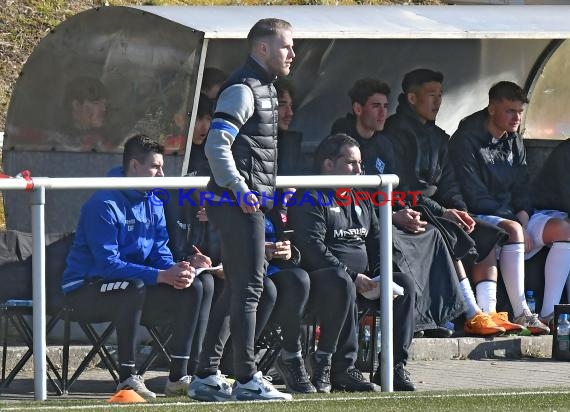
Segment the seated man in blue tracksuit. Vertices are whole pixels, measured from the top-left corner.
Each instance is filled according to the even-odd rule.
[[[169,396],[182,395],[186,393],[191,378],[187,374],[188,359],[203,293],[200,277],[195,277],[194,267],[209,266],[209,258],[203,255],[194,256],[191,263],[183,261],[176,264],[167,245],[168,239],[162,203],[154,194],[139,190],[130,189],[126,190],[100,190],[93,194],[82,207],[74,243],[67,258],[67,266],[62,279],[62,287],[67,303],[78,317],[87,316],[92,320],[94,312],[101,321],[113,320],[117,330],[120,383],[116,389],[132,389],[145,398],[155,398],[155,394],[147,389],[142,378],[135,373],[135,345],[136,329],[142,318],[149,323],[167,322],[173,325],[173,336],[170,342],[172,358],[169,377],[165,387],[165,394]],[[137,135],[126,141],[123,157],[123,166],[110,170],[110,176],[141,177],[163,177],[163,147],[144,135]]]

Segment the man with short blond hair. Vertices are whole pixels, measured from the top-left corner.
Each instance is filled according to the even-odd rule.
[[[277,167],[277,96],[273,83],[277,77],[288,75],[294,55],[291,24],[283,20],[269,18],[260,20],[252,27],[248,35],[249,55],[245,64],[230,76],[220,90],[206,143],[205,151],[211,170],[211,178],[207,189],[213,193],[213,201],[206,205],[208,218],[219,231],[222,245],[222,259],[231,301],[218,303],[229,306],[236,381],[233,390],[219,371],[219,358],[211,350],[216,343],[217,331],[208,327],[197,371],[190,388],[189,397],[203,401],[246,400],[291,400],[291,395],[279,392],[257,370],[254,357],[254,341],[257,305],[262,292],[265,260],[265,218],[259,202],[263,197],[273,197]]]

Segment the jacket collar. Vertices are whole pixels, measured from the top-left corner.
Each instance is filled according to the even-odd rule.
[[[124,189],[119,191],[127,198],[131,201],[141,201],[148,198],[150,195],[148,191],[141,190],[135,189]],[[108,172],[107,177],[126,177],[122,166],[118,166],[113,168]]]
[[[425,123],[422,122],[417,114],[407,100],[405,95],[402,92],[398,97],[398,106],[396,112],[407,119],[412,123],[414,127],[430,127],[435,125],[435,121],[428,121]]]
[[[276,74],[270,73],[253,55],[249,55],[246,61],[245,66],[254,72],[259,79],[261,81],[265,83],[270,83],[274,82],[277,78]]]

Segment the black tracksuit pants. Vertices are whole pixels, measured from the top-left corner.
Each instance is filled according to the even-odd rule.
[[[289,268],[277,272],[269,277],[264,277],[264,289],[259,302],[256,318],[255,339],[259,338],[270,318],[281,327],[283,341],[281,346],[287,351],[294,352],[301,351],[301,326],[305,308],[309,294],[309,278],[306,272],[300,268]],[[214,375],[220,366],[220,362],[224,352],[224,347],[230,335],[230,317],[227,303],[229,299],[229,291],[225,288],[218,301],[214,306],[210,316],[210,322],[200,358],[199,368],[197,372],[198,376]],[[233,375],[232,370],[227,372]]]
[[[357,357],[358,344],[357,335],[357,319],[356,288],[354,282],[344,270],[338,267],[332,267],[310,272],[311,286],[309,312],[317,317],[320,327],[319,350],[333,354],[332,368],[334,373],[341,372],[354,365]],[[405,294],[396,298],[393,303],[394,330],[393,334],[394,356],[394,363],[406,363],[408,358],[408,351],[413,337],[415,297],[415,287],[412,278],[406,274],[395,272],[393,276],[394,281],[405,289]]]
[[[118,356],[122,371],[130,369],[132,374],[135,366],[136,331],[140,322],[151,325],[171,324],[173,333],[169,345],[172,355],[184,359],[188,359],[190,354],[192,342],[199,319],[200,310],[203,303],[209,308],[210,303],[203,300],[204,288],[199,277],[194,280],[191,286],[185,289],[179,290],[167,285],[145,286],[141,280],[119,280],[115,281],[101,280],[87,284],[65,295],[66,302],[73,310],[72,319],[79,319],[93,322],[114,321],[116,327],[118,344]],[[186,375],[185,369],[178,374]],[[211,292],[208,297],[211,301]],[[121,376],[122,381],[126,376]]]
[[[265,269],[265,231],[264,214],[260,211],[249,214],[244,213],[238,206],[226,205],[207,206],[206,206],[208,218],[220,234],[222,259],[228,292],[230,297],[229,301],[230,325],[234,358],[234,369],[237,380],[243,383],[249,381],[257,371],[254,356],[255,331],[257,307],[263,290],[263,281]],[[204,365],[201,358],[197,370],[205,369],[208,365]],[[206,332],[206,341],[210,335],[210,324]]]

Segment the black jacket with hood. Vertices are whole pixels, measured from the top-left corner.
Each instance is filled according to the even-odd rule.
[[[570,138],[557,146],[552,152],[544,164],[541,170],[534,180],[532,188],[533,198],[533,206],[539,209],[550,209],[559,210],[570,214],[570,180],[567,176],[570,163]]]
[[[526,160],[526,154],[522,138],[518,133],[509,133],[499,139],[494,139],[485,126],[489,115],[486,108],[463,119],[450,141],[450,155],[469,210],[474,213],[482,215],[493,215],[517,221],[516,213],[526,211],[530,218],[532,211],[529,190],[529,176]]]
[[[365,174],[369,175],[380,174],[389,174],[396,173],[396,160],[392,143],[390,139],[382,133],[378,132],[368,139],[360,136],[356,128],[356,116],[352,113],[347,113],[345,117],[337,119],[333,124],[331,128],[331,134],[344,133],[352,137],[359,143],[361,152],[363,165]]]
[[[417,115],[407,101],[404,95],[400,94],[398,99],[399,104],[395,113],[387,119],[384,131],[393,139],[395,153],[397,160],[397,173],[401,179],[397,190],[408,191],[421,191],[422,193],[418,198],[418,204],[426,206],[435,216],[441,216],[447,208],[467,210],[453,167],[449,160],[448,147],[449,135],[433,122],[422,123]]]

